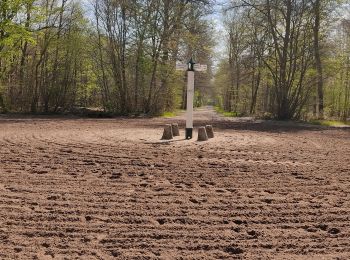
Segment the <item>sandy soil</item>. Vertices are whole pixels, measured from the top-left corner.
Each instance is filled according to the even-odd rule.
[[[0,259],[219,259],[350,259],[350,130],[300,125],[292,123],[279,123],[239,119],[222,118],[208,108],[195,111],[196,125],[214,124],[216,137],[207,142],[185,141],[183,128],[182,137],[170,142],[160,141],[163,124],[176,121],[183,127],[183,115],[172,119],[161,118],[151,119],[127,119],[11,118],[1,117],[0,122]]]

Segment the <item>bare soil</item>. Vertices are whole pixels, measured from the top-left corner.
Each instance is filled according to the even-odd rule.
[[[196,127],[212,123],[216,137],[206,142],[197,142],[195,138],[189,141],[184,140],[184,115],[173,118],[135,119],[97,119],[24,117],[17,118],[1,117],[0,122],[0,259],[219,259],[350,259],[350,130],[307,125],[253,120],[249,118],[237,119],[222,118],[209,107],[195,111]],[[180,137],[170,141],[161,141],[162,125],[176,121],[182,127]]]

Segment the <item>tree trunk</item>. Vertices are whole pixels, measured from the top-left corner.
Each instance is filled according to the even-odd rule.
[[[320,13],[320,0],[315,0],[314,5],[314,9],[315,21],[313,29],[314,37],[314,45],[315,65],[317,73],[317,95],[316,114],[319,119],[322,119],[324,116],[324,103],[323,82],[323,70],[320,52],[320,41],[319,37],[320,25],[321,14]]]

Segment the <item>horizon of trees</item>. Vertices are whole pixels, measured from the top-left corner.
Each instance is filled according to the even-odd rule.
[[[223,109],[241,115],[257,115],[268,118],[286,119],[335,118],[347,120],[350,116],[350,18],[342,17],[348,1],[330,0],[314,0],[306,1],[284,0],[232,0],[226,10],[225,28],[228,36],[226,41],[227,49],[226,57],[220,62],[215,81],[217,96],[217,101]]]
[[[198,62],[211,64],[213,41],[210,37],[213,29],[206,18],[211,9],[211,3],[207,0],[93,0],[86,11],[79,0],[3,0],[0,5],[0,111],[36,112],[54,113],[66,111],[73,111],[78,107],[95,107],[114,114],[160,114],[184,105],[185,74],[175,71],[176,61],[187,61],[191,56]],[[203,86],[210,81],[211,72],[198,76]],[[197,102],[204,100],[206,93],[206,87],[197,90]]]
[[[348,0],[228,0],[223,13],[226,35],[216,35],[210,17],[216,0],[91,0],[86,8],[80,0],[2,0],[0,4],[0,112],[58,113],[68,111],[74,112],[84,107],[121,115],[144,114],[156,115],[179,108],[186,108],[186,73],[175,71],[175,64],[179,62],[186,63],[191,56],[197,62],[210,65],[208,73],[196,75],[195,105],[199,106],[210,103],[241,116],[249,115],[270,118],[285,119],[336,118],[344,120],[350,118],[350,18],[343,15],[340,10],[350,4]],[[226,52],[214,70],[213,61],[215,42],[225,40]]]

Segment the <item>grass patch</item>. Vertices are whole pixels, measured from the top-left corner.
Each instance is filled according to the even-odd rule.
[[[165,112],[160,116],[163,117],[175,117],[176,115],[176,113],[174,112]]]
[[[230,112],[226,111],[221,108],[217,106],[215,107],[215,111],[225,117],[236,117],[239,115],[235,112]]]
[[[345,125],[350,126],[350,122],[344,121],[328,120],[312,120],[310,121],[309,122],[309,123],[317,125],[328,126],[343,126]]]
[[[177,116],[182,112],[184,112],[184,110],[182,110],[178,109],[180,110],[170,111],[165,112],[160,116],[166,118],[171,118]]]

